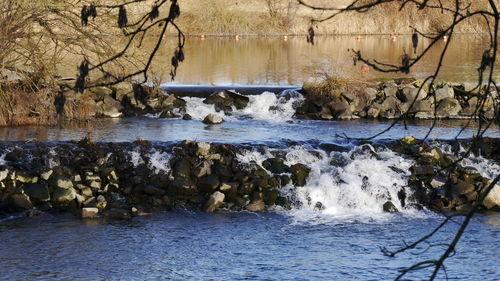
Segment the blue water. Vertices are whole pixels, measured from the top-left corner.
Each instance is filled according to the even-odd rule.
[[[273,212],[260,214],[242,213],[208,214],[184,211],[176,211],[135,218],[128,221],[82,221],[70,216],[53,216],[13,219],[0,222],[0,275],[2,280],[383,280],[394,279],[400,269],[421,260],[436,257],[442,252],[442,248],[434,248],[420,256],[404,254],[395,258],[384,257],[379,248],[385,246],[395,250],[403,241],[413,241],[442,221],[437,215],[428,214],[418,217],[391,215],[372,219],[319,221],[311,220],[303,221],[282,212]],[[500,216],[495,214],[490,216],[480,215],[475,218],[458,246],[457,254],[446,263],[449,280],[496,280],[500,279],[498,258],[500,251],[497,246],[500,238]],[[457,225],[451,224],[438,234],[436,242],[449,238],[457,229]],[[411,276],[411,280],[420,280],[429,277],[429,271],[421,271]],[[445,280],[442,273],[437,280]]]

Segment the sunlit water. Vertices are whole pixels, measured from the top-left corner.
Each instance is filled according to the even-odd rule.
[[[139,217],[129,221],[82,221],[69,217],[43,217],[16,219],[0,222],[0,238],[2,242],[0,249],[0,276],[5,280],[390,280],[396,277],[399,269],[424,259],[437,257],[444,249],[434,248],[420,256],[403,254],[395,258],[384,257],[379,248],[385,246],[395,250],[404,241],[411,241],[438,224],[440,218],[434,215],[418,218],[390,214],[380,220],[340,220],[324,223],[296,221],[288,215],[280,213],[255,214],[245,213],[208,214],[177,211],[172,213],[156,214],[150,217]],[[473,220],[469,231],[464,236],[457,249],[457,254],[446,263],[449,280],[499,280],[498,263],[499,250],[496,246],[500,238],[499,215],[480,216]],[[458,227],[452,224],[436,235],[436,243],[448,239]],[[411,275],[411,280],[422,280],[429,276],[428,270]],[[444,275],[440,274],[438,280],[444,280]]]
[[[393,249],[400,247],[403,241],[414,241],[440,223],[442,217],[428,211],[402,207],[396,196],[397,191],[405,188],[408,178],[408,168],[414,163],[390,151],[380,151],[380,159],[373,159],[347,143],[344,137],[369,137],[390,126],[390,121],[309,121],[293,119],[293,100],[287,102],[269,94],[252,97],[249,107],[231,114],[216,113],[214,107],[203,104],[200,99],[188,98],[187,110],[195,120],[160,119],[156,116],[107,120],[86,124],[67,124],[54,128],[30,126],[15,128],[0,128],[0,140],[15,141],[31,139],[43,141],[64,141],[90,136],[93,140],[125,142],[143,139],[159,142],[190,140],[235,143],[265,144],[285,150],[287,164],[306,163],[313,169],[303,188],[286,187],[281,191],[298,203],[290,210],[276,209],[266,213],[256,214],[247,212],[210,214],[180,210],[124,221],[81,221],[70,215],[44,215],[32,218],[7,217],[0,221],[0,279],[5,280],[380,280],[395,279],[399,270],[421,260],[438,257],[444,250],[438,246],[421,255],[402,254],[396,258],[384,257],[379,248],[384,246]],[[237,42],[230,39],[189,39],[186,45],[186,60],[179,68],[176,83],[189,84],[246,85],[299,85],[322,74],[331,74],[358,79],[368,79],[384,76],[374,72],[362,73],[359,65],[353,66],[347,48],[359,49],[366,55],[383,61],[397,62],[403,49],[410,50],[410,38],[402,36],[393,42],[388,36],[369,36],[357,41],[352,36],[318,37],[316,46],[307,45],[304,38],[244,38]],[[500,250],[496,246],[500,240],[500,216],[492,213],[475,217],[458,246],[456,255],[445,263],[450,280],[498,280]],[[484,46],[483,37],[466,36],[455,39],[445,62],[441,79],[452,81],[473,81]],[[431,122],[410,122],[398,125],[377,139],[397,139],[407,136],[424,137],[430,126]],[[131,150],[130,161],[144,161],[162,171],[169,171],[169,154],[161,151],[150,151],[147,158]],[[465,121],[448,121],[440,120],[430,138],[451,139],[455,137]],[[491,178],[500,171],[498,163],[474,156],[465,160],[464,164],[476,167],[483,175]],[[442,43],[427,58],[418,64],[410,75],[421,78],[431,73]],[[262,163],[275,148],[242,151],[239,157],[240,161]],[[434,237],[434,242],[448,241],[459,226],[451,223]],[[220,125],[205,125],[201,121],[208,112],[221,115],[226,121]],[[321,143],[335,143],[349,147],[349,151],[328,152],[318,149]],[[382,213],[381,203],[390,198],[402,212],[398,214]],[[422,271],[410,276],[411,280],[425,280],[431,273]],[[473,124],[458,137],[470,137],[475,133]],[[499,127],[493,127],[487,135],[500,138]],[[161,81],[168,81],[167,73],[162,76]],[[424,40],[419,52],[429,43]],[[0,164],[5,156],[3,151],[0,156]],[[318,201],[324,208],[316,208]]]

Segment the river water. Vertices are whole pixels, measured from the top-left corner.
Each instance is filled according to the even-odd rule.
[[[299,102],[300,96],[287,100],[266,92],[252,97],[248,108],[230,114],[217,113],[213,106],[205,105],[200,98],[187,98],[187,111],[194,120],[162,119],[154,116],[108,120],[84,124],[67,124],[52,128],[31,126],[15,128],[0,128],[0,139],[4,141],[38,140],[53,143],[89,136],[96,141],[129,142],[139,139],[170,143],[187,139],[192,140],[265,146],[265,150],[249,150],[238,156],[243,161],[261,163],[271,149],[281,149],[290,163],[301,162],[311,166],[312,172],[303,188],[282,190],[298,202],[291,210],[275,209],[265,213],[229,212],[207,214],[195,211],[179,210],[121,221],[102,219],[80,220],[71,215],[46,214],[30,218],[14,216],[0,220],[0,280],[380,280],[395,279],[399,270],[422,260],[438,257],[445,249],[436,247],[420,255],[402,254],[394,258],[384,257],[379,247],[395,249],[422,236],[440,223],[444,217],[426,210],[403,209],[396,198],[397,190],[405,187],[411,162],[391,151],[380,152],[380,159],[372,159],[344,137],[370,137],[388,126],[391,122],[363,121],[311,121],[293,119],[294,103]],[[390,59],[389,54],[409,45],[402,36],[394,42],[384,37],[373,37],[356,41],[351,37],[323,37],[313,46],[307,45],[302,38],[290,38],[286,42],[281,38],[243,39],[238,42],[225,39],[188,40],[185,63],[180,66],[176,84],[245,84],[298,85],[312,75],[308,71],[336,71],[347,76],[366,78],[377,76],[371,73],[363,74],[352,65],[346,49],[356,47]],[[496,212],[476,215],[458,246],[457,254],[446,262],[447,276],[453,280],[499,280],[500,215]],[[451,47],[455,58],[462,57],[465,63],[450,59],[444,66],[449,70],[443,79],[461,81],[475,75],[473,66],[480,58],[482,39],[474,37]],[[376,139],[398,139],[406,136],[423,137],[429,128],[430,122],[409,122],[406,127],[401,123]],[[492,177],[500,172],[500,164],[477,155],[467,159],[464,164],[476,167],[484,176]],[[464,121],[439,121],[430,138],[454,139]],[[149,164],[167,171],[169,155],[151,151]],[[435,243],[447,242],[457,230],[457,224],[451,223],[433,238]],[[219,114],[227,121],[215,126],[204,125],[200,120],[208,113]],[[402,213],[388,214],[382,211],[381,204],[390,197]],[[319,149],[324,142],[349,147],[349,151],[331,152]],[[422,76],[429,72],[432,65],[423,63],[414,74]],[[429,276],[429,271],[419,271],[407,280],[422,280]],[[458,137],[467,138],[474,134],[473,124]],[[500,130],[494,126],[487,135],[500,138]],[[325,207],[320,210],[315,207],[319,201]],[[445,275],[441,273],[438,280],[445,280]]]

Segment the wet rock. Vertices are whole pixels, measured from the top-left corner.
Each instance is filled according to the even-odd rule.
[[[193,119],[191,115],[186,113],[186,114],[183,115],[182,119],[185,120],[192,120]]]
[[[165,192],[164,190],[151,185],[146,185],[143,190],[144,193],[151,195],[161,195],[165,194]]]
[[[208,156],[210,152],[211,145],[210,143],[202,142],[198,142],[197,145],[197,149],[196,154],[200,156],[206,157]]]
[[[30,209],[34,206],[33,205],[32,203],[26,194],[11,194],[9,198],[10,205],[15,208],[24,209]]]
[[[99,209],[94,207],[83,207],[81,213],[81,217],[85,219],[94,218],[98,217]]]
[[[74,187],[73,182],[69,179],[64,177],[59,176],[51,178],[51,185],[58,188],[65,189],[70,189]]]
[[[500,208],[500,185],[496,184],[483,201],[482,204],[485,208],[490,209],[494,209],[499,210]]]
[[[383,204],[383,211],[386,212],[392,213],[399,212],[399,211],[396,207],[391,201],[388,201]]]
[[[275,174],[287,173],[291,170],[290,169],[287,165],[284,164],[284,160],[279,158],[270,158],[264,161],[263,160],[262,166],[266,169]]]
[[[258,199],[253,201],[245,207],[246,210],[252,212],[258,212],[265,211],[265,203],[262,199]]]
[[[116,208],[108,210],[105,214],[106,216],[112,219],[116,219],[118,220],[125,219],[129,219],[133,216],[132,215],[128,210],[117,208]]]
[[[43,180],[48,181],[53,173],[53,170],[48,170],[46,171],[41,173],[40,176]]]
[[[299,164],[295,164],[290,167],[290,170],[292,174],[291,178],[295,186],[303,186],[306,184],[306,180],[311,170],[310,168],[303,164],[297,163]]]
[[[7,177],[9,173],[9,170],[7,169],[2,169],[4,170],[0,170],[0,181],[4,181]]]
[[[107,204],[106,198],[102,195],[99,195],[96,200],[96,207],[100,209],[101,209],[101,210],[106,208]]]
[[[328,108],[329,106],[331,112],[335,118],[337,118],[341,115],[343,114],[347,114],[350,115],[351,113],[351,106],[346,102],[330,102],[332,103],[328,103]]]
[[[203,177],[198,180],[198,185],[202,191],[207,192],[213,191],[217,189],[219,187],[220,183],[219,179],[217,175],[211,174],[213,175],[208,175]]]
[[[159,117],[162,118],[167,118],[165,119],[172,118],[179,118],[180,116],[172,111],[173,110],[166,110],[162,112]]]
[[[30,184],[24,184],[23,187],[24,193],[29,196],[29,197],[32,201],[45,202],[50,201],[50,197],[49,190],[46,184],[28,183]]]
[[[209,161],[203,161],[195,167],[193,171],[193,173],[196,178],[200,178],[204,176],[209,175],[212,173],[211,165]]]
[[[220,124],[225,121],[219,115],[213,114],[209,114],[204,118],[203,123],[208,124]]]
[[[207,104],[211,104],[230,107],[233,106],[240,110],[245,108],[249,102],[249,98],[247,97],[230,91],[224,90],[225,91],[218,92],[213,94],[206,98],[203,102]]]
[[[434,168],[433,166],[429,165],[425,165],[423,166],[412,166],[410,169],[410,170],[414,175],[419,176],[431,175],[435,173]]]
[[[173,173],[174,177],[179,178],[177,177],[185,178],[189,178],[189,176],[191,172],[191,165],[190,161],[186,158],[182,158],[176,161],[173,169]]]
[[[76,194],[74,190],[72,188],[68,189],[64,188],[56,188],[52,193],[52,200],[56,203],[64,204],[68,203],[72,201],[76,198]]]
[[[430,182],[431,187],[435,189],[439,189],[443,187],[446,183],[446,179],[442,177],[438,176],[434,176]]]
[[[220,207],[223,202],[225,198],[225,197],[224,193],[217,191],[210,196],[204,207],[204,211],[209,213],[213,212],[218,208]]]
[[[474,185],[471,184],[462,180],[457,180],[457,182],[456,183],[452,185],[452,190],[455,194],[462,195],[467,194],[465,193],[473,192],[474,190]]]
[[[99,114],[100,114],[105,117],[116,118],[120,117],[122,115],[121,110],[122,112],[123,107],[120,102],[115,100],[110,96],[106,96],[103,100],[103,101],[98,102],[97,105],[99,108]]]

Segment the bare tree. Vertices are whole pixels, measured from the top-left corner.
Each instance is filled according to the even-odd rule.
[[[400,64],[391,64],[364,57],[360,50],[351,50],[355,61],[360,61],[378,71],[388,73],[400,73],[407,74],[411,72],[412,67],[422,60],[437,43],[444,38],[448,39],[439,57],[434,73],[426,77],[416,96],[411,103],[408,109],[387,128],[373,136],[364,139],[372,139],[390,130],[397,124],[405,121],[419,96],[423,90],[423,84],[427,83],[430,95],[434,96],[434,115],[433,122],[422,142],[428,138],[438,120],[436,96],[436,79],[441,71],[443,60],[458,26],[472,18],[481,18],[484,22],[489,37],[488,46],[483,52],[483,56],[477,68],[477,83],[473,89],[461,91],[462,98],[466,101],[475,96],[478,100],[477,105],[469,121],[458,133],[455,138],[459,137],[465,128],[472,122],[476,122],[477,128],[473,137],[471,146],[462,157],[443,169],[451,170],[474,150],[492,124],[500,122],[499,105],[500,101],[499,97],[500,89],[494,78],[494,71],[497,59],[500,21],[499,2],[492,0],[487,0],[482,7],[474,8],[469,1],[459,0],[355,0],[343,8],[334,7],[335,1],[331,1],[331,6],[319,4],[313,0],[297,0],[299,4],[314,11],[321,11],[322,17],[313,19],[313,25],[330,20],[340,14],[352,12],[365,13],[374,7],[397,3],[400,11],[412,5],[421,10],[438,10],[442,13],[451,16],[452,20],[437,34],[430,34],[424,30],[419,30],[414,26],[409,27],[413,29],[412,40],[414,54],[406,53],[403,49],[400,58]],[[453,220],[457,216],[465,216],[459,228],[451,241],[445,245],[445,251],[438,257],[434,259],[419,261],[403,270],[395,279],[399,280],[414,271],[432,268],[429,280],[434,280],[440,271],[446,272],[445,261],[455,253],[456,246],[472,218],[486,197],[500,179],[500,175],[496,175],[489,185],[483,187],[468,213],[447,216],[441,224],[428,234],[410,244],[405,244],[399,249],[390,251],[384,246],[381,252],[390,257],[394,257],[400,253],[414,250],[419,246],[427,244],[429,248],[443,245],[430,243],[429,239],[438,231]],[[421,53],[416,52],[420,36],[431,40],[429,44]],[[484,105],[491,101],[494,105],[494,116],[487,116]],[[308,42],[314,42],[312,36],[308,35]]]

